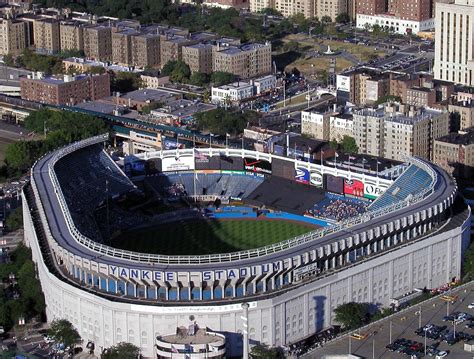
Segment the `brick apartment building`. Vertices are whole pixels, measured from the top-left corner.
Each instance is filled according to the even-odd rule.
[[[75,76],[65,75],[62,77],[46,77],[39,73],[20,78],[21,98],[27,100],[56,105],[73,105],[84,101],[95,100],[110,96],[110,77],[108,74],[92,75],[81,75]]]

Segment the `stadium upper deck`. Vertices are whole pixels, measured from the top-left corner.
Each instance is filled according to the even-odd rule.
[[[52,236],[58,247],[74,256],[79,256],[83,259],[93,261],[100,257],[98,263],[121,268],[130,267],[133,260],[133,268],[139,270],[148,270],[151,262],[155,270],[169,270],[169,265],[173,264],[181,271],[189,271],[243,267],[261,266],[263,260],[265,263],[290,262],[292,258],[307,256],[310,261],[337,251],[350,245],[350,243],[359,241],[370,232],[379,227],[387,229],[388,224],[394,225],[403,218],[415,222],[414,215],[428,217],[442,211],[441,204],[448,206],[456,194],[456,184],[447,174],[421,160],[413,159],[413,165],[431,178],[431,183],[409,198],[395,202],[364,215],[349,220],[339,225],[324,229],[275,245],[260,249],[235,253],[204,256],[155,256],[118,250],[89,240],[78,231],[62,194],[55,169],[56,163],[67,160],[67,154],[105,139],[97,138],[72,145],[57,152],[48,154],[36,163],[32,171],[32,181],[44,210],[45,218],[49,224]],[[232,153],[270,159],[270,155],[247,151],[232,150]],[[103,171],[97,174],[103,176],[102,182],[105,184],[108,175],[110,183],[114,183],[117,173]],[[95,165],[95,170],[101,167],[111,168],[116,165],[110,160],[109,164],[100,163]],[[160,156],[175,156],[176,151],[164,151]],[[78,163],[76,167],[84,171],[86,163]],[[159,154],[148,154],[147,158],[155,158]],[[183,150],[182,156],[189,154],[189,150]],[[297,266],[303,265],[306,260],[300,260]],[[328,172],[338,172],[332,168],[327,168]],[[68,163],[68,168],[75,166]],[[319,247],[316,251],[315,246]]]
[[[32,247],[34,260],[38,263],[40,278],[46,297],[48,318],[68,317],[79,329],[82,336],[92,338],[96,345],[106,347],[124,340],[122,333],[129,333],[127,340],[141,346],[146,356],[154,356],[154,342],[145,338],[150,333],[167,333],[171,327],[184,323],[183,315],[193,315],[200,322],[214,329],[235,333],[240,327],[240,302],[247,301],[250,305],[249,334],[251,338],[273,345],[283,345],[300,339],[330,324],[334,306],[348,301],[371,302],[388,305],[390,299],[417,287],[437,287],[460,275],[461,256],[469,240],[469,213],[454,206],[457,188],[453,179],[437,167],[419,159],[410,159],[408,169],[395,181],[253,151],[210,149],[167,151],[145,154],[138,160],[155,161],[159,170],[171,173],[177,171],[218,171],[212,166],[220,156],[243,164],[248,172],[266,171],[266,175],[288,177],[338,193],[342,192],[374,199],[373,206],[380,202],[377,208],[338,224],[267,247],[225,254],[177,256],[154,255],[120,250],[91,240],[77,229],[77,211],[90,210],[90,203],[67,204],[63,193],[73,196],[75,191],[90,192],[99,204],[106,196],[134,189],[133,185],[107,155],[95,146],[107,139],[99,137],[71,145],[43,157],[32,168],[30,185],[25,188],[23,196],[26,242]],[[94,183],[87,183],[77,178],[78,187],[69,186],[68,167],[72,176],[79,176],[81,171],[95,173]],[[229,349],[239,347],[232,339]],[[140,341],[130,333],[141,333]],[[110,324],[117,332],[110,336]]]

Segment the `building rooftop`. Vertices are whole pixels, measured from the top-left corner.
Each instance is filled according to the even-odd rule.
[[[254,86],[249,83],[244,81],[240,81],[220,86],[213,88],[218,88],[224,90],[229,90],[234,89],[245,88],[250,86]]]
[[[183,96],[174,92],[160,89],[141,89],[124,94],[120,97],[123,99],[129,99],[133,101],[142,102],[161,102],[168,101],[172,98],[176,98],[176,95]]]
[[[196,43],[198,44],[187,45],[186,47],[198,49],[203,48],[201,49],[208,48],[212,48],[212,45],[207,43]]]
[[[454,102],[449,105],[464,107],[465,108],[473,108],[474,106],[474,101],[471,101],[470,99],[466,101],[452,101]]]
[[[474,144],[474,127],[472,127],[465,130],[460,131],[457,133],[451,133],[445,136],[436,139],[436,141],[444,142],[453,144],[462,145],[467,146],[465,145],[470,145]]]
[[[240,46],[242,47],[240,47],[242,51],[250,51],[255,49],[262,48],[268,46],[268,44],[256,43],[248,43],[246,44]]]
[[[188,335],[188,328],[181,327],[176,329],[176,334],[173,334],[159,337],[159,341],[166,342],[173,344],[211,344],[216,342],[220,342],[224,339],[214,334],[208,334],[206,330],[201,328],[197,329],[194,333],[194,335]]]
[[[193,116],[198,113],[212,110],[217,108],[217,106],[200,102],[183,99],[179,99],[168,103],[167,106],[151,111],[155,114],[168,114],[180,118]]]

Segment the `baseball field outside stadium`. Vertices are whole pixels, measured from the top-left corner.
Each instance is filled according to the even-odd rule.
[[[152,227],[122,233],[113,239],[111,245],[117,248],[145,253],[169,255],[198,255],[224,253],[256,248],[275,243],[315,230],[317,226],[306,223],[286,220],[251,219],[207,219],[205,220],[183,221],[156,225]]]

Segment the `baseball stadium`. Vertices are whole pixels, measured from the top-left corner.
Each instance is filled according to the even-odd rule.
[[[250,344],[263,343],[272,346],[286,346],[305,339],[335,324],[332,311],[339,305],[353,300],[388,307],[392,299],[418,288],[436,288],[459,279],[463,252],[469,244],[470,211],[458,197],[456,181],[440,168],[424,160],[411,158],[382,167],[357,167],[332,161],[310,162],[286,156],[235,148],[192,148],[157,151],[119,158],[109,151],[109,135],[103,135],[72,144],[46,155],[33,165],[30,183],[23,190],[25,238],[32,251],[46,300],[48,321],[63,317],[72,322],[88,345],[98,352],[125,340],[139,346],[144,357],[246,357]]]

